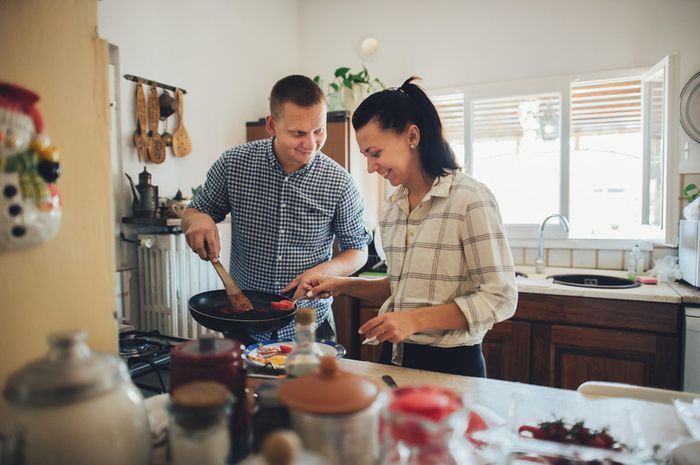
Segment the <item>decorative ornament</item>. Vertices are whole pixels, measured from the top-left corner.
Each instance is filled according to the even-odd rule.
[[[32,91],[10,83],[0,82],[0,251],[12,250],[35,246],[52,238],[58,230],[61,216],[59,195],[55,183],[61,172],[58,148],[50,145],[48,136],[43,134],[43,122],[39,112],[35,105],[40,97]]]

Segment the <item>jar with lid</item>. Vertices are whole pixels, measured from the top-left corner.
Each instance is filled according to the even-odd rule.
[[[468,423],[468,411],[461,397],[450,390],[434,386],[409,386],[394,389],[391,393],[387,405],[382,412],[383,432],[380,465],[451,465],[475,463],[473,453],[464,436]]]
[[[288,409],[280,402],[278,394],[278,385],[271,383],[262,383],[255,388],[255,406],[252,419],[253,439],[253,452],[259,452],[262,444],[266,437],[274,431],[289,428],[290,424]]]
[[[226,465],[230,450],[230,443],[227,425],[230,410],[233,400],[232,396],[226,386],[212,381],[197,381],[180,386],[172,395],[169,407],[170,418],[169,441],[169,464],[174,465]]]
[[[171,352],[172,359],[171,366],[171,389],[174,391],[184,384],[194,381],[215,381],[225,385],[234,396],[235,402],[231,410],[230,433],[232,461],[236,462],[250,453],[251,439],[250,416],[246,392],[246,375],[242,356],[243,352],[242,344],[237,340],[217,337],[212,334],[203,335],[197,340],[189,341],[175,346]]]
[[[9,456],[12,463],[51,464],[89,465],[98,463],[106,465],[147,465],[151,458],[151,439],[147,416],[141,393],[131,381],[126,365],[118,355],[92,352],[86,342],[87,333],[79,330],[51,334],[48,339],[50,347],[47,355],[23,367],[9,376],[3,394],[7,404],[0,413],[0,462]]]
[[[282,403],[290,408],[290,420],[292,428],[300,435],[305,448],[320,455],[331,465],[375,465],[379,450],[379,415],[383,397],[376,383],[359,376],[340,370],[335,357],[329,355],[321,357],[319,372],[309,373],[283,382],[279,388],[279,397]]]

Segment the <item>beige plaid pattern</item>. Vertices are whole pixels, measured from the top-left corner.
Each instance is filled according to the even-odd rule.
[[[416,333],[404,341],[441,347],[450,347],[479,344],[493,324],[510,318],[515,313],[517,294],[513,262],[495,198],[485,185],[458,170],[443,177],[438,177],[420,204],[409,214],[408,189],[401,185],[384,203],[380,223],[383,246],[386,254],[392,294],[382,307],[379,313],[407,310],[452,302],[458,304],[468,323],[468,329]],[[400,345],[394,349],[394,363],[400,363],[402,350]]]

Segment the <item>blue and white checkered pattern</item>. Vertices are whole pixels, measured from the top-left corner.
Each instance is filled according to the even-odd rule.
[[[252,142],[229,149],[211,166],[202,189],[190,206],[210,215],[216,223],[221,221],[231,212],[231,253],[229,271],[241,288],[278,293],[298,275],[312,267],[331,258],[333,238],[337,238],[340,250],[364,248],[372,239],[363,222],[364,207],[362,199],[350,175],[338,164],[322,153],[318,153],[309,164],[289,176],[285,173],[274,155],[271,138]],[[329,299],[314,301],[298,301],[299,306],[315,306],[318,324],[327,318],[331,303]],[[293,322],[278,331],[279,338],[295,336]],[[257,335],[254,339],[262,341],[271,338],[270,333]]]

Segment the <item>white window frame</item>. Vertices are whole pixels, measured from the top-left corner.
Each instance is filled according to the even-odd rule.
[[[676,151],[678,128],[674,112],[678,105],[675,80],[677,61],[674,55],[670,55],[653,67],[631,68],[598,72],[564,75],[535,79],[508,81],[451,87],[431,90],[430,95],[459,91],[463,92],[465,115],[465,157],[463,164],[465,172],[472,174],[472,152],[473,138],[472,101],[483,99],[513,97],[552,92],[558,92],[561,97],[560,136],[561,164],[560,195],[559,202],[561,211],[551,213],[560,213],[569,217],[569,175],[570,101],[571,83],[577,80],[588,81],[624,78],[634,76],[642,77],[655,70],[664,63],[668,65],[666,84],[667,107],[670,117],[665,118],[666,150],[666,187],[664,206],[665,231],[659,231],[654,240],[642,241],[635,239],[569,239],[568,234],[555,222],[546,226],[547,246],[561,248],[614,250],[629,249],[635,244],[639,244],[643,250],[651,250],[655,243],[674,245],[677,238],[678,208],[673,204],[678,190],[678,161]],[[540,224],[505,224],[510,245],[514,247],[537,247]]]

